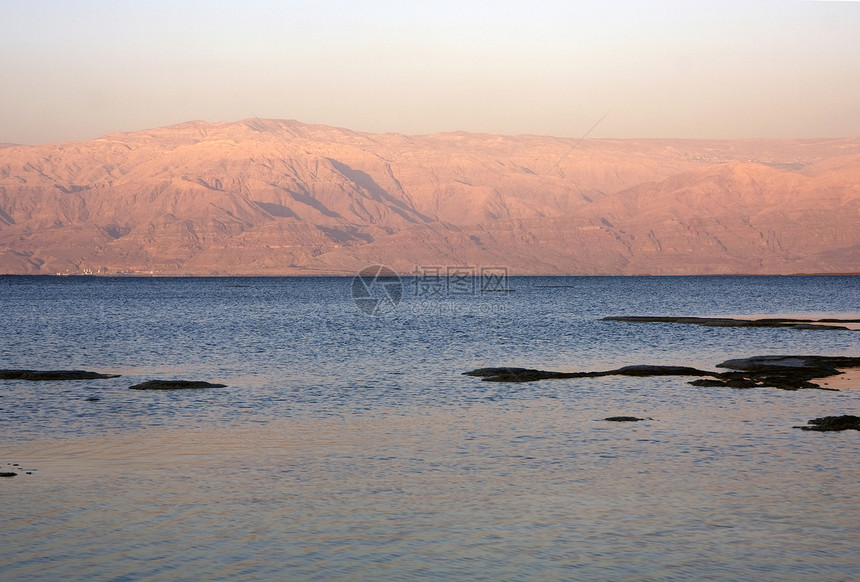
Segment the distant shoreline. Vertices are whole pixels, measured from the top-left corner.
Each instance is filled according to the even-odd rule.
[[[65,278],[120,279],[205,278],[219,279],[236,278],[352,278],[359,273],[350,274],[313,273],[307,274],[145,274],[141,273],[135,274],[24,274],[2,273],[0,277],[13,277],[17,278],[32,277],[61,279]],[[678,275],[640,274],[632,275],[509,275],[510,278],[679,278],[689,278],[708,277],[717,278],[740,277],[760,278],[779,277],[851,277],[860,276],[860,273],[799,273],[797,274],[720,274]],[[397,276],[406,278],[420,276],[413,273],[397,273]]]

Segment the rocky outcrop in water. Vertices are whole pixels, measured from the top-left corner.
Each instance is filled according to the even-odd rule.
[[[860,367],[860,357],[836,356],[795,356],[767,355],[741,359],[733,359],[720,363],[718,367],[732,370],[727,372],[712,372],[684,366],[667,366],[639,365],[604,371],[584,372],[559,372],[511,367],[481,368],[463,373],[467,375],[481,377],[483,381],[504,382],[527,382],[549,379],[589,378],[611,376],[698,376],[703,378],[689,382],[693,386],[743,388],[772,387],[787,390],[811,389],[834,390],[829,388],[823,388],[810,380],[841,374],[839,368]]]
[[[664,316],[609,316],[602,319],[606,321],[614,321],[640,323],[662,323],[689,324],[716,327],[764,327],[773,328],[780,327],[807,330],[851,330],[851,328],[837,324],[851,323],[855,324],[860,323],[860,319],[806,319],[784,318],[768,318],[747,320],[742,319],[719,317],[686,317]]]
[[[840,368],[849,368],[860,367],[860,357],[804,356],[767,355],[741,359],[733,359],[720,363],[717,367],[735,370],[719,374],[718,380],[704,380],[696,381],[695,385],[722,386],[737,388],[774,387],[788,390],[809,389],[834,390],[829,388],[823,388],[810,380],[829,377],[841,374]]]
[[[103,379],[115,378],[121,376],[116,374],[103,374],[94,372],[75,370],[43,371],[4,369],[0,371],[0,379],[11,380],[50,381],[82,380]]]
[[[201,381],[171,380],[153,380],[137,384],[129,387],[129,389],[140,390],[173,390],[192,389],[221,388],[226,387],[226,385]]]
[[[860,417],[852,415],[843,415],[839,416],[829,416],[817,418],[808,421],[809,426],[799,426],[793,427],[808,431],[818,431],[822,432],[852,430],[860,430]]]
[[[606,371],[580,372],[555,372],[524,368],[508,367],[482,368],[463,373],[463,375],[482,377],[483,381],[500,382],[526,382],[549,379],[584,378],[618,375],[625,376],[703,376],[716,375],[714,373],[683,366],[634,365]]]
[[[631,416],[614,416],[612,417],[608,417],[602,420],[612,422],[636,422],[650,420],[654,420],[648,417],[644,418],[635,417]]]
[[[21,474],[32,475],[32,472],[34,469],[29,470],[22,467],[17,463],[8,462],[10,463],[6,463],[7,467],[13,469],[12,471],[7,470],[5,471],[0,471],[0,478],[9,478],[17,476]]]

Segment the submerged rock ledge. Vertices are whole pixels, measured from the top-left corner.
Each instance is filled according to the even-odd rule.
[[[74,370],[41,371],[27,370],[0,369],[0,379],[5,380],[51,381],[79,380],[106,379],[120,377],[118,374],[103,374],[94,372]]]
[[[200,381],[172,380],[153,380],[137,384],[129,387],[129,389],[140,390],[170,390],[193,389],[216,388],[223,388],[227,385]]]
[[[808,421],[808,426],[799,426],[793,427],[808,431],[818,431],[822,432],[831,431],[856,430],[860,431],[860,417],[852,415],[843,415],[841,416],[830,416],[813,419]]]
[[[843,374],[838,368],[849,368],[860,367],[860,357],[836,356],[798,356],[767,355],[741,359],[733,359],[720,363],[717,367],[732,370],[725,372],[714,372],[683,366],[634,365],[606,371],[578,372],[559,372],[513,367],[480,368],[462,374],[481,377],[483,381],[502,382],[528,382],[547,379],[590,378],[616,375],[621,376],[696,376],[701,378],[688,383],[695,386],[743,388],[772,387],[787,390],[810,389],[835,390],[831,388],[824,388],[809,380]]]
[[[526,382],[547,379],[587,378],[614,375],[637,376],[709,376],[717,374],[689,367],[676,366],[634,365],[606,371],[578,372],[555,372],[524,368],[510,367],[482,368],[462,373],[465,375],[482,377],[483,381],[510,382]]]
[[[665,316],[609,316],[603,318],[603,321],[616,321],[640,323],[665,323],[688,324],[716,327],[767,327],[772,328],[781,327],[806,330],[840,330],[857,331],[843,325],[838,324],[851,323],[855,324],[860,323],[860,319],[808,319],[786,318],[768,318],[747,320],[743,319],[720,317],[687,317]]]

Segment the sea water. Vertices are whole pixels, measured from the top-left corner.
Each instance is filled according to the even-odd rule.
[[[0,468],[20,475],[0,480],[0,578],[132,580],[182,579],[415,580],[846,580],[860,577],[860,468],[860,432],[814,433],[792,428],[820,415],[860,414],[860,391],[696,388],[685,377],[610,377],[495,384],[461,374],[481,366],[516,366],[565,371],[604,370],[632,364],[688,365],[708,369],[729,358],[768,354],[860,355],[860,331],[738,328],[602,321],[612,315],[858,317],[860,284],[856,277],[616,277],[427,279],[382,280],[368,293],[380,301],[370,310],[360,282],[350,278],[164,278],[0,277],[0,368],[89,370],[122,375],[114,379],[54,382],[0,381]],[[228,385],[207,390],[137,391],[128,386],[150,379],[204,380]],[[601,420],[618,414],[651,419],[635,423],[612,423]]]

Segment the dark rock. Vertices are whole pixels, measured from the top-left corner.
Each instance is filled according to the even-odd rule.
[[[482,368],[463,373],[463,375],[482,377],[483,381],[508,382],[527,382],[548,379],[575,378],[582,377],[587,377],[594,373],[569,373],[546,371],[525,368],[511,367],[496,367],[494,368]]]
[[[749,320],[721,317],[686,317],[664,316],[609,316],[602,319],[606,321],[616,321],[640,323],[663,323],[690,324],[717,327],[766,327],[770,328],[781,327],[810,330],[851,330],[847,327],[833,324],[838,323],[856,323],[856,320],[824,319],[820,320],[808,319],[769,318]]]
[[[480,368],[468,372],[464,372],[463,375],[473,376],[486,378],[500,376],[517,376],[537,374],[556,374],[551,372],[543,372],[539,370],[515,367],[492,367],[490,368]]]
[[[152,380],[128,387],[129,389],[140,390],[169,390],[192,389],[217,388],[227,387],[223,384],[218,384],[201,381],[169,380]]]
[[[717,367],[741,371],[721,373],[720,377],[730,380],[753,379],[760,386],[775,387],[788,390],[811,389],[834,390],[828,388],[824,388],[809,380],[842,374],[838,368],[847,368],[860,367],[860,358],[843,356],[767,355],[741,359],[733,359],[720,363]]]
[[[649,376],[712,376],[714,373],[690,367],[680,366],[637,365],[634,365],[599,373],[603,375]]]
[[[740,379],[729,379],[724,381],[724,386],[726,387],[738,389],[749,389],[757,387],[764,386],[764,384],[761,384],[755,380],[746,378],[742,378]]]
[[[18,475],[16,472],[0,472],[0,477],[14,477]]]
[[[641,418],[630,416],[615,416],[611,417],[608,417],[603,420],[613,422],[635,422],[649,420],[654,420],[651,418]]]
[[[860,367],[860,358],[840,356],[797,356],[770,355],[739,359],[734,359],[720,363],[718,367],[734,370],[717,374],[715,380],[697,380],[689,383],[698,386],[722,386],[734,388],[774,387],[785,390],[816,389],[835,391],[835,389],[823,387],[809,380],[829,377],[843,373],[837,368]]]
[[[96,397],[88,397],[86,400],[86,401],[91,402],[96,402],[101,400],[100,398]]]
[[[482,377],[483,381],[502,382],[528,382],[547,379],[564,379],[598,377],[614,375],[631,376],[671,376],[675,375],[690,376],[701,376],[714,375],[714,373],[681,366],[633,365],[607,371],[581,372],[557,372],[515,367],[482,368],[462,373],[466,375]]]
[[[103,374],[92,372],[76,370],[61,371],[44,371],[22,370],[14,370],[2,369],[0,372],[0,379],[13,380],[48,381],[81,380],[104,379],[115,378],[121,376],[114,374]]]
[[[809,426],[800,426],[794,427],[809,431],[831,431],[854,430],[860,430],[860,417],[852,415],[843,415],[841,416],[830,416],[813,419],[808,421]]]
[[[481,368],[463,374],[480,377],[485,381],[504,382],[528,382],[547,379],[562,379],[613,376],[699,376],[703,378],[689,382],[691,385],[703,387],[726,387],[740,389],[771,387],[787,390],[816,389],[835,391],[831,388],[824,388],[809,380],[841,374],[839,368],[860,367],[860,357],[838,356],[780,356],[769,355],[740,359],[727,360],[717,366],[731,370],[724,372],[712,372],[684,366],[633,365],[606,371],[580,372],[557,372],[515,367]]]
[[[834,356],[784,355],[765,355],[739,359],[728,360],[717,365],[717,367],[737,370],[752,371],[796,370],[800,369],[827,373],[827,375],[835,375],[839,373],[838,368],[845,368],[860,367],[860,357]]]
[[[764,386],[755,380],[747,378],[740,378],[738,379],[701,379],[689,382],[690,385],[704,387],[727,387],[739,389],[746,389]]]
[[[704,387],[723,387],[727,386],[726,381],[717,379],[699,379],[688,382],[688,384],[695,386]]]

